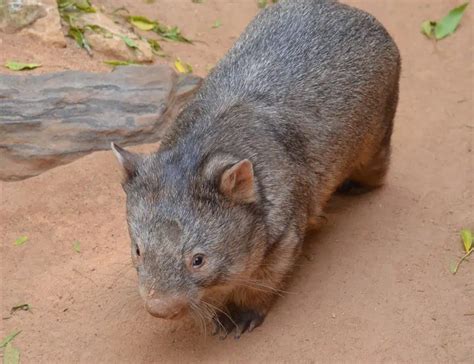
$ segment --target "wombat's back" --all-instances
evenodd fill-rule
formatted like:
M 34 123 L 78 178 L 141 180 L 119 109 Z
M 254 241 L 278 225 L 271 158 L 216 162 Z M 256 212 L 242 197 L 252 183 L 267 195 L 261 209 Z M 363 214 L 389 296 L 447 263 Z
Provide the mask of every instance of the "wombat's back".
M 209 97 L 265 98 L 270 102 L 283 103 L 289 99 L 293 102 L 300 100 L 307 107 L 306 101 L 321 101 L 320 107 L 328 109 L 333 107 L 340 108 L 342 99 L 347 102 L 352 92 L 356 98 L 357 88 L 382 92 L 384 85 L 391 86 L 397 77 L 396 72 L 399 62 L 399 54 L 396 46 L 381 24 L 372 16 L 362 11 L 331 0 L 281 0 L 280 2 L 261 12 L 250 24 L 237 42 L 207 79 L 205 91 Z

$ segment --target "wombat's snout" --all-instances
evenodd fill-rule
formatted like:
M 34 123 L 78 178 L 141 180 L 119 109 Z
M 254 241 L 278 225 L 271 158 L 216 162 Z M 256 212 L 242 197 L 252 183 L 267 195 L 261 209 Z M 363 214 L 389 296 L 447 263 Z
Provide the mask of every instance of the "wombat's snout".
M 153 316 L 165 319 L 177 319 L 181 317 L 186 313 L 187 309 L 187 302 L 185 299 L 177 297 L 161 298 L 151 297 L 145 299 L 145 307 L 148 312 Z

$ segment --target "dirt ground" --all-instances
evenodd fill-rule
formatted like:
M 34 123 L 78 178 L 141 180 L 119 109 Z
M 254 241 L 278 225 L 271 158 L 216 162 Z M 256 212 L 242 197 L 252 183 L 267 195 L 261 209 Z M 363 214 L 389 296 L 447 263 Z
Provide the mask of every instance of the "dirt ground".
M 0 338 L 15 329 L 23 330 L 13 343 L 20 349 L 23 363 L 232 362 L 402 362 L 422 363 L 474 362 L 474 261 L 465 262 L 454 277 L 448 265 L 462 254 L 458 231 L 463 227 L 474 228 L 473 97 L 473 55 L 472 8 L 468 10 L 456 34 L 435 45 L 419 33 L 420 22 L 428 18 L 439 18 L 459 1 L 405 0 L 347 0 L 351 3 L 376 15 L 393 35 L 401 50 L 403 61 L 401 96 L 393 139 L 393 162 L 386 186 L 378 191 L 359 197 L 336 197 L 327 208 L 328 223 L 321 231 L 308 237 L 304 256 L 300 261 L 286 295 L 278 300 L 262 326 L 239 340 L 229 339 L 222 341 L 202 333 L 192 321 L 171 322 L 153 318 L 143 310 L 129 256 L 129 242 L 124 213 L 124 195 L 119 184 L 120 174 L 111 152 L 100 152 L 22 182 L 1 183 L 0 233 L 1 275 L 1 305 Z M 253 0 L 205 0 L 203 4 L 194 4 L 189 0 L 157 1 L 152 4 L 130 0 L 96 0 L 109 9 L 124 5 L 134 14 L 141 14 L 180 26 L 186 36 L 203 41 L 193 45 L 169 43 L 164 47 L 173 60 L 176 55 L 191 64 L 200 76 L 224 54 L 258 9 Z M 0 64 L 11 58 L 44 63 L 34 74 L 69 69 L 109 71 L 98 56 L 92 59 L 69 41 L 67 49 L 46 49 L 22 37 L 2 35 L 0 42 Z M 18 312 L 9 317 L 11 306 L 25 302 L 31 305 L 31 312 Z M 13 241 L 23 234 L 30 238 L 23 246 L 14 246 Z M 77 254 L 71 246 L 80 240 L 81 252 Z M 219 29 L 210 29 L 216 19 L 223 21 Z

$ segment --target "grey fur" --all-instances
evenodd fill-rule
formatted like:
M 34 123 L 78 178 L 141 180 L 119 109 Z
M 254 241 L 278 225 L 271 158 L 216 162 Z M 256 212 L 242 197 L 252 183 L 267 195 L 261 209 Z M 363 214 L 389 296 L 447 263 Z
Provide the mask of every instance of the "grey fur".
M 273 295 L 250 290 L 231 282 L 234 277 L 244 277 L 278 289 L 291 268 L 300 250 L 305 231 L 322 213 L 322 209 L 333 192 L 348 178 L 370 189 L 382 184 L 389 162 L 392 125 L 398 98 L 400 59 L 398 49 L 389 34 L 375 18 L 360 10 L 329 0 L 283 0 L 263 11 L 253 20 L 233 47 L 208 76 L 197 95 L 179 116 L 176 122 L 166 135 L 158 152 L 135 164 L 134 174 L 124 182 L 127 199 L 128 221 L 132 240 L 144 245 L 143 264 L 137 265 L 141 284 L 165 297 L 172 293 L 186 296 L 192 302 L 211 301 L 216 287 L 227 287 L 223 298 L 214 301 L 225 307 L 231 305 L 254 311 L 263 316 L 267 313 Z M 219 193 L 218 180 L 224 170 L 242 159 L 248 159 L 253 163 L 257 201 L 250 204 L 234 204 Z M 184 258 L 197 252 L 206 254 L 206 274 L 190 272 Z

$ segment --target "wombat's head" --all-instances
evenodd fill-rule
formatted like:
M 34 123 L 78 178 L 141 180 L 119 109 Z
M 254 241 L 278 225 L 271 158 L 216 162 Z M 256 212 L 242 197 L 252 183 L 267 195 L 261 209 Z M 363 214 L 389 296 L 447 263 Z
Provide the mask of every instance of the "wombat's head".
M 227 154 L 216 154 L 199 160 L 190 153 L 184 156 L 170 151 L 164 151 L 148 156 L 134 154 L 112 144 L 113 149 L 123 169 L 125 177 L 123 184 L 127 197 L 127 217 L 131 242 L 132 258 L 138 273 L 140 289 L 147 310 L 154 316 L 165 318 L 178 318 L 189 309 L 197 309 L 208 303 L 206 299 L 220 295 L 240 283 L 245 285 L 245 280 L 262 262 L 264 251 L 264 230 L 261 212 L 258 207 L 258 194 L 252 163 L 246 159 L 241 160 Z

